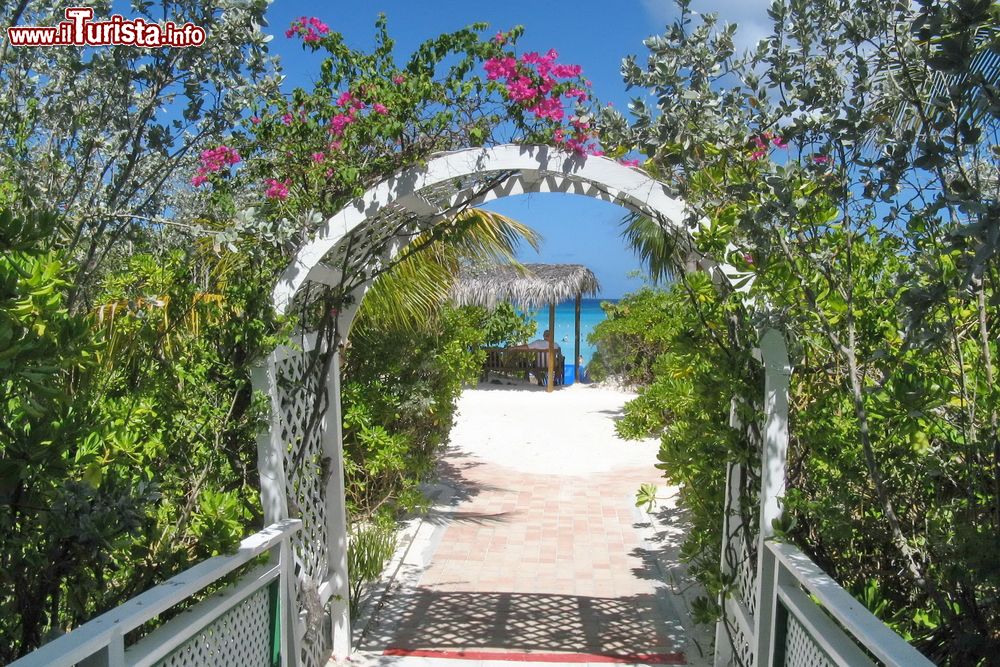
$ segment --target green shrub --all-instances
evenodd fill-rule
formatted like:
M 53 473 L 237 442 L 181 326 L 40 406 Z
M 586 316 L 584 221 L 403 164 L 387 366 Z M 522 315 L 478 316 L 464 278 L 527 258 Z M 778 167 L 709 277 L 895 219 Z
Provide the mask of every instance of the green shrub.
M 345 462 L 349 511 L 354 520 L 365 521 L 380 513 L 393 517 L 424 504 L 416 485 L 432 474 L 439 454 L 446 443 L 454 421 L 455 403 L 464 386 L 476 382 L 484 359 L 481 320 L 475 310 L 446 308 L 437 317 L 418 329 L 398 328 L 355 336 L 346 352 L 342 386 Z
M 489 347 L 507 347 L 513 345 L 525 344 L 535 337 L 537 326 L 535 321 L 519 311 L 509 303 L 501 303 L 491 310 L 473 306 L 467 307 L 472 317 L 476 318 L 483 332 L 483 345 Z
M 348 554 L 348 570 L 350 578 L 350 613 L 352 620 L 357 618 L 362 593 L 365 586 L 379 579 L 385 565 L 394 553 L 396 546 L 395 524 L 375 524 L 356 526 L 349 539 Z
M 653 367 L 656 360 L 667 348 L 671 333 L 669 327 L 663 321 L 668 299 L 667 293 L 650 287 L 645 287 L 636 292 L 626 295 L 616 303 L 603 301 L 601 305 L 606 318 L 597 324 L 587 340 L 597 347 L 587 370 L 595 381 L 616 378 L 627 384 L 640 385 L 653 381 Z

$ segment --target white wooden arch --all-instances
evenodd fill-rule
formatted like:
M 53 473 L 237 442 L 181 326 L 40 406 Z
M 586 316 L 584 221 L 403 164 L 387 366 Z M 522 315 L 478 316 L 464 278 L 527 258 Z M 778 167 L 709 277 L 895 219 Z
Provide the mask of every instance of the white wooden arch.
M 687 269 L 710 271 L 715 279 L 746 295 L 754 275 L 736 268 L 723 259 L 696 254 L 682 201 L 672 197 L 668 187 L 645 173 L 604 157 L 580 156 L 542 145 L 503 145 L 439 154 L 378 184 L 327 220 L 296 254 L 273 290 L 273 305 L 279 313 L 287 313 L 308 286 L 332 291 L 340 304 L 332 337 L 300 336 L 293 347 L 276 350 L 254 383 L 271 397 L 271 430 L 258 441 L 263 501 L 266 522 L 301 517 L 304 526 L 294 547 L 298 581 L 290 593 L 300 606 L 298 626 L 290 629 L 299 665 L 323 665 L 330 652 L 342 657 L 351 651 L 348 611 L 347 530 L 344 496 L 338 342 L 347 333 L 367 288 L 378 274 L 388 268 L 413 237 L 447 221 L 464 208 L 515 194 L 548 192 L 577 194 L 609 201 L 654 219 L 689 249 Z M 764 431 L 765 465 L 761 466 L 762 484 L 758 542 L 772 534 L 771 521 L 781 515 L 777 499 L 784 493 L 787 438 L 787 390 L 790 371 L 783 336 L 772 328 L 761 331 L 760 350 L 766 374 L 765 400 L 768 416 Z M 743 615 L 729 626 L 747 629 L 735 638 L 736 651 L 751 655 L 768 647 L 754 646 L 762 616 L 745 611 L 764 607 L 749 599 L 729 612 Z M 737 573 L 749 598 L 761 598 L 757 565 Z M 727 537 L 740 529 L 729 515 L 724 518 Z M 730 647 L 717 643 L 717 660 L 725 660 Z M 759 561 L 764 549 L 748 558 Z M 326 611 L 317 620 L 316 605 Z
M 627 167 L 605 157 L 581 156 L 543 145 L 506 145 L 440 154 L 423 165 L 410 168 L 382 182 L 327 220 L 298 252 L 277 283 L 272 295 L 278 313 L 286 312 L 307 281 L 350 291 L 367 287 L 372 272 L 388 265 L 412 236 L 450 218 L 461 209 L 511 195 L 546 192 L 576 194 L 601 199 L 647 215 L 684 240 L 691 235 L 685 221 L 684 203 L 671 196 L 667 186 L 638 169 Z M 691 252 L 692 266 L 712 271 L 742 291 L 748 289 L 753 274 L 738 270 L 723 259 L 701 257 Z

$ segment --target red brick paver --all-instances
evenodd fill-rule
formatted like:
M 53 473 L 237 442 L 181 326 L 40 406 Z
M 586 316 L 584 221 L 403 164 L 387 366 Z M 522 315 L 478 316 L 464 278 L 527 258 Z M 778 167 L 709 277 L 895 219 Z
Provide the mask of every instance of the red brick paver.
M 438 655 L 445 657 L 530 654 L 568 661 L 572 655 L 626 661 L 675 664 L 682 662 L 680 629 L 656 584 L 660 576 L 634 528 L 636 517 L 632 500 L 639 484 L 658 477 L 653 465 L 612 469 L 593 475 L 534 474 L 518 471 L 453 449 L 441 465 L 445 479 L 458 490 L 459 503 L 447 518 L 444 533 L 416 589 L 398 593 L 406 599 L 394 602 L 395 627 L 387 655 Z

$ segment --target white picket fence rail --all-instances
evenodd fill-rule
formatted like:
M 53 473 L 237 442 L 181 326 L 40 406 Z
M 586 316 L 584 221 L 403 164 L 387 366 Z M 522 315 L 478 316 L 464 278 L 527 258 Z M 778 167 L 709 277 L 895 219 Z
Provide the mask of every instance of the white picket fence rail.
M 890 667 L 930 667 L 934 664 L 882 622 L 823 571 L 805 554 L 791 544 L 769 541 L 764 544 L 761 578 L 761 594 L 771 599 L 759 601 L 757 607 L 762 616 L 759 623 L 763 636 L 758 638 L 759 655 L 767 657 L 756 664 L 818 667 L 828 665 L 856 667 L 881 664 Z
M 290 659 L 287 642 L 290 613 L 289 594 L 292 575 L 289 538 L 301 528 L 301 521 L 289 519 L 278 522 L 243 540 L 236 553 L 208 559 L 41 647 L 13 663 L 8 667 L 145 667 L 151 665 L 178 666 L 195 665 L 284 666 L 296 663 Z M 232 584 L 202 600 L 126 648 L 126 635 L 268 551 L 270 555 L 268 562 L 249 571 Z

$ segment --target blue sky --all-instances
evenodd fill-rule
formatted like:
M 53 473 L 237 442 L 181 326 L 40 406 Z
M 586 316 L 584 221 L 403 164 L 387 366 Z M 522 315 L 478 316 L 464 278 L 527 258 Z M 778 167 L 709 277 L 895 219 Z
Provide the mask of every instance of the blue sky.
M 611 102 L 623 110 L 638 91 L 626 92 L 619 73 L 621 59 L 629 54 L 645 55 L 644 38 L 661 32 L 676 13 L 672 0 L 577 0 L 512 0 L 490 3 L 467 0 L 396 0 L 319 2 L 276 0 L 268 12 L 269 32 L 275 35 L 270 48 L 281 57 L 288 89 L 309 85 L 319 59 L 303 52 L 299 41 L 284 38 L 284 31 L 292 20 L 302 15 L 317 16 L 342 33 L 353 48 L 369 48 L 373 43 L 373 26 L 378 13 L 385 12 L 401 62 L 425 39 L 478 22 L 488 22 L 492 33 L 522 24 L 526 30 L 518 45 L 519 52 L 557 49 L 561 62 L 578 63 L 592 81 L 595 94 L 602 103 Z M 539 254 L 524 248 L 519 259 L 526 262 L 582 263 L 593 269 L 602 283 L 602 297 L 615 298 L 640 285 L 642 279 L 626 277 L 641 266 L 618 236 L 618 222 L 626 211 L 608 203 L 572 195 L 540 194 L 506 198 L 487 207 L 517 219 L 540 232 L 544 240 Z M 718 11 L 721 20 L 741 24 L 737 42 L 744 47 L 762 36 L 766 27 L 765 0 L 695 0 L 693 7 L 700 12 Z

